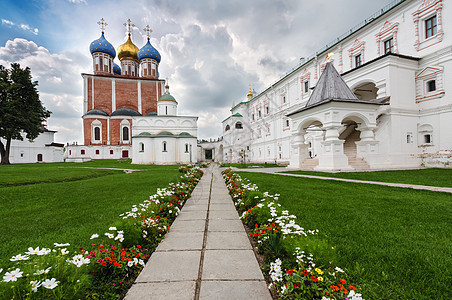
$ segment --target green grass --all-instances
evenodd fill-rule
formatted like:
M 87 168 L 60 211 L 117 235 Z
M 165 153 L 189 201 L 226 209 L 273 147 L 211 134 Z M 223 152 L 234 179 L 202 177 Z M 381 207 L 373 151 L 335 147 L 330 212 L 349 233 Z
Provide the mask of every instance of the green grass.
M 235 167 L 240 169 L 253 168 L 268 168 L 283 167 L 276 164 L 268 163 L 267 164 L 263 163 L 243 163 L 245 164 L 237 163 L 222 163 L 221 166 L 224 167 Z
M 448 169 L 430 168 L 431 169 L 409 170 L 379 171 L 367 172 L 347 172 L 333 173 L 309 171 L 288 171 L 283 173 L 321 176 L 326 177 L 342 178 L 351 179 L 382 182 L 399 183 L 445 187 L 452 187 L 452 169 Z
M 307 229 L 319 229 L 321 233 L 336 249 L 339 259 L 337 265 L 346 269 L 352 276 L 353 280 L 364 289 L 363 298 L 368 299 L 451 299 L 450 285 L 452 276 L 452 232 L 449 227 L 452 222 L 452 195 L 446 193 L 386 187 L 366 184 L 349 183 L 257 173 L 244 172 L 239 174 L 249 179 L 260 187 L 261 191 L 281 194 L 280 201 L 282 207 L 298 217 L 298 224 Z
M 9 184 L 21 184 L 25 182 L 30 182 L 36 178 L 38 183 L 28 185 L 6 186 L 0 187 L 0 227 L 2 231 L 0 238 L 0 268 L 5 268 L 9 263 L 8 259 L 12 256 L 26 251 L 28 247 L 52 247 L 54 242 L 63 243 L 67 242 L 76 247 L 85 247 L 91 244 L 90 236 L 94 233 L 102 234 L 106 232 L 109 226 L 120 218 L 118 215 L 130 209 L 132 205 L 147 199 L 159 188 L 166 187 L 170 181 L 175 181 L 179 177 L 178 166 L 138 166 L 142 171 L 129 174 L 120 171 L 89 169 L 77 169 L 72 167 L 78 166 L 124 168 L 137 168 L 129 163 L 113 161 L 96 161 L 80 164 L 39 164 L 0 166 L 0 178 L 4 179 L 7 172 L 10 176 L 16 170 L 24 177 L 16 176 L 14 180 L 9 178 Z M 63 183 L 62 178 L 71 179 Z M 68 177 L 64 174 L 73 174 Z

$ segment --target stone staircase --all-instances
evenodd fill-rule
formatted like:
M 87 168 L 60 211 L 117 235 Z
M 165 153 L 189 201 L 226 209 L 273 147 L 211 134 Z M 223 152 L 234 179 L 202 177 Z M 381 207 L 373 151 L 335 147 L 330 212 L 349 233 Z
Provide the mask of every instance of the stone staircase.
M 364 159 L 356 157 L 357 151 L 355 142 L 360 140 L 359 136 L 361 132 L 354 130 L 348 135 L 343 146 L 344 146 L 344 154 L 348 157 L 349 165 L 353 168 L 358 171 L 363 170 L 368 170 L 371 168 L 368 164 Z
M 300 169 L 305 170 L 314 170 L 315 167 L 318 166 L 319 162 L 319 159 L 317 158 L 308 158 L 304 160 L 300 166 Z

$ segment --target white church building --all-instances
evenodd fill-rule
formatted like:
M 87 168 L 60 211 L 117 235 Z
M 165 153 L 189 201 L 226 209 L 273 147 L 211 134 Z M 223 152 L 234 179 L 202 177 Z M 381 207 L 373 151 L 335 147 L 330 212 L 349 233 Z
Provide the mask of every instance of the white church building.
M 322 170 L 348 170 L 432 167 L 452 167 L 452 53 L 452 0 L 396 0 L 386 7 L 325 47 L 314 56 L 305 60 L 278 81 L 259 93 L 250 90 L 247 99 L 232 107 L 230 116 L 223 121 L 223 138 L 217 148 L 222 150 L 222 160 L 226 162 L 268 162 L 286 164 L 294 168 Z

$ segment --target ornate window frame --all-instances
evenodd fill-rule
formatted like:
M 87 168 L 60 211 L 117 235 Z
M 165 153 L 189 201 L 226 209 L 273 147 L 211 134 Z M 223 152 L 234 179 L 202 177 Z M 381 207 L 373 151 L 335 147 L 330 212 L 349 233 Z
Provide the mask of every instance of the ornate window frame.
M 130 123 L 127 119 L 123 119 L 120 124 L 120 139 L 121 143 L 126 144 L 131 144 L 131 136 Z M 126 140 L 124 140 L 124 136 L 123 132 L 124 128 L 127 128 L 128 132 L 128 139 Z
M 361 55 L 361 65 L 365 63 L 365 58 L 364 54 L 365 50 L 365 41 L 360 41 L 358 40 L 360 39 L 356 38 L 351 48 L 350 50 L 349 48 L 350 67 L 351 69 L 355 67 L 354 64 L 355 59 L 354 59 L 357 55 Z
M 102 144 L 102 122 L 97 119 L 91 122 L 91 143 L 94 144 Z M 98 140 L 95 139 L 95 128 L 99 128 L 100 132 L 100 139 Z
M 398 46 L 398 40 L 397 36 L 399 23 L 398 22 L 392 23 L 388 21 L 386 21 L 380 31 L 376 34 L 377 52 L 377 56 L 384 55 L 384 42 L 385 42 L 392 38 L 393 40 L 394 53 L 399 53 Z
M 430 66 L 425 68 L 417 74 L 415 78 L 416 86 L 416 103 L 418 103 L 430 100 L 443 98 L 445 92 L 443 88 L 443 67 L 434 66 Z M 427 85 L 430 80 L 435 80 L 436 90 L 428 92 Z
M 418 51 L 425 49 L 441 42 L 443 39 L 444 32 L 443 31 L 442 10 L 443 6 L 442 0 L 424 0 L 417 10 L 412 13 L 414 25 L 415 25 L 415 37 L 416 39 L 414 45 L 415 49 Z M 437 33 L 434 35 L 428 38 L 425 37 L 425 21 L 436 15 L 437 19 Z
M 301 87 L 301 97 L 302 99 L 310 96 L 310 94 L 311 94 L 309 89 L 311 80 L 310 78 L 312 74 L 305 69 L 303 74 L 300 79 Z M 306 82 L 308 86 L 308 90 L 306 92 L 305 90 L 305 86 Z

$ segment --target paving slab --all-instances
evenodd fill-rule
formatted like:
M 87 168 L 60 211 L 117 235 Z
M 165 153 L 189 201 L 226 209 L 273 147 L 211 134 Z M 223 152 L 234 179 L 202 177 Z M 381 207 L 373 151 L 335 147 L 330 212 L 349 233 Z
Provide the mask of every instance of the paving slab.
M 164 282 L 140 283 L 134 284 L 132 288 L 128 292 L 125 298 L 127 300 L 159 300 L 163 299 L 168 300 L 190 300 L 194 299 L 195 293 L 196 281 L 181 281 L 179 282 Z
M 205 220 L 177 220 L 173 222 L 173 223 L 170 228 L 170 232 L 204 232 L 205 228 Z
M 245 249 L 252 250 L 252 247 L 247 236 L 243 231 L 239 232 L 211 232 L 209 231 L 207 235 L 206 250 L 217 249 L 226 249 L 236 250 Z
M 232 232 L 234 231 L 245 232 L 245 230 L 242 223 L 239 219 L 230 220 L 226 219 L 211 219 L 210 221 L 209 219 L 208 231 L 211 232 Z
M 212 211 L 224 211 L 235 210 L 235 207 L 231 200 L 231 202 L 229 203 L 214 203 L 210 205 L 209 210 Z
M 181 211 L 207 211 L 209 207 L 208 208 L 208 203 L 202 204 L 194 203 L 196 204 L 188 205 L 184 205 L 184 206 Z
M 239 217 L 237 211 L 229 210 L 227 211 L 210 211 L 209 215 L 209 219 L 230 219 L 234 220 L 235 219 L 239 219 Z
M 207 211 L 181 211 L 181 212 L 177 217 L 177 219 L 182 220 L 205 220 L 207 216 Z
M 264 278 L 258 264 L 253 250 L 205 250 L 204 263 L 203 267 L 202 280 L 258 280 L 264 280 Z
M 166 281 L 190 281 L 197 280 L 201 254 L 201 251 L 173 251 L 169 252 L 154 252 L 144 268 L 138 277 L 135 283 Z
M 165 236 L 165 237 L 159 245 L 156 250 L 156 252 L 163 251 L 173 251 L 177 250 L 181 251 L 190 250 L 202 250 L 203 244 L 204 232 L 181 232 L 169 231 Z
M 267 289 L 266 282 L 264 281 L 202 281 L 199 298 L 201 300 L 217 299 L 215 300 L 228 300 L 232 299 L 237 300 L 272 300 L 270 294 Z

